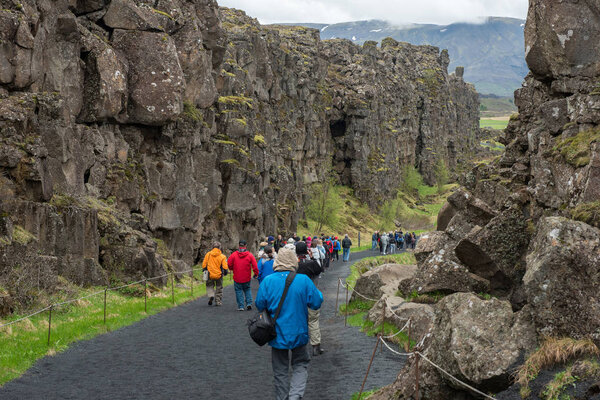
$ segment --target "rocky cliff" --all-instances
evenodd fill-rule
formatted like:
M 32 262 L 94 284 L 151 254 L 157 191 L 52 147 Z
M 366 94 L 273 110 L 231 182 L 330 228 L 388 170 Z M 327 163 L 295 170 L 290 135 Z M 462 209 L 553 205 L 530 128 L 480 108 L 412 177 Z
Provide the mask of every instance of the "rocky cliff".
M 55 288 L 62 277 L 81 284 L 102 284 L 185 269 L 199 260 L 212 239 L 219 238 L 227 248 L 234 248 L 240 236 L 255 244 L 264 233 L 294 230 L 302 211 L 306 185 L 321 180 L 333 167 L 342 182 L 351 186 L 372 205 L 393 194 L 400 181 L 400 169 L 407 164 L 419 166 L 428 181 L 432 180 L 432 167 L 440 157 L 451 166 L 463 161 L 461 154 L 473 145 L 477 127 L 477 95 L 461 76 L 447 74 L 448 54 L 432 47 L 417 47 L 388 40 L 379 49 L 373 42 L 360 47 L 344 41 L 321 42 L 315 29 L 261 25 L 238 10 L 220 9 L 213 0 L 59 0 L 0 1 L 0 284 L 0 295 L 7 311 L 17 304 L 31 304 L 43 292 Z
M 460 379 L 487 393 L 498 393 L 513 383 L 512 374 L 535 349 L 541 337 L 589 339 L 600 346 L 600 305 L 597 294 L 600 276 L 600 96 L 598 88 L 600 73 L 600 50 L 597 39 L 600 28 L 600 11 L 595 1 L 550 2 L 531 0 L 526 30 L 526 58 L 531 72 L 514 96 L 520 113 L 513 117 L 504 135 L 505 153 L 490 165 L 481 164 L 463 178 L 464 188 L 451 195 L 438 217 L 438 231 L 424 236 L 416 251 L 419 267 L 413 279 L 399 284 L 404 293 L 447 295 L 436 306 L 432 329 L 419 350 Z M 423 370 L 421 399 L 480 398 L 462 386 L 426 364 Z M 381 393 L 379 398 L 414 399 L 413 358 L 402 371 L 396 383 Z M 595 398 L 596 390 L 577 391 L 580 399 Z M 532 395 L 549 398 L 540 392 Z

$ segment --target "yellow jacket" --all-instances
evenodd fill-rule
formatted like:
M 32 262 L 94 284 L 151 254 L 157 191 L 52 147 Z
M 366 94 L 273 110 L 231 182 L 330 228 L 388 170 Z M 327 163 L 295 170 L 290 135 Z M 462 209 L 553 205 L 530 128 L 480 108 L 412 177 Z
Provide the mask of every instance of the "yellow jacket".
M 209 279 L 215 280 L 222 278 L 222 269 L 228 270 L 227 260 L 226 256 L 222 254 L 221 250 L 217 248 L 212 248 L 214 249 L 207 253 L 202 264 L 202 269 L 208 269 L 209 273 Z

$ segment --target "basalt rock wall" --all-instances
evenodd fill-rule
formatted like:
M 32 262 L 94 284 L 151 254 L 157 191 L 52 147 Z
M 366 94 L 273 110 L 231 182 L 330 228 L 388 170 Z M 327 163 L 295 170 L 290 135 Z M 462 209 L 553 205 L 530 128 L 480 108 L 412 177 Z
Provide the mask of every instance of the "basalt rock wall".
M 418 269 L 412 281 L 401 283 L 402 292 L 435 293 L 449 295 L 436 306 L 434 326 L 419 350 L 463 381 L 485 392 L 499 393 L 515 382 L 509 378 L 536 348 L 536 343 L 549 337 L 592 341 L 600 347 L 600 307 L 597 294 L 600 277 L 600 52 L 597 39 L 600 28 L 600 9 L 597 1 L 570 1 L 552 2 L 537 0 L 530 2 L 525 36 L 526 57 L 530 73 L 514 97 L 520 113 L 512 117 L 502 140 L 506 147 L 505 153 L 489 164 L 482 164 L 464 176 L 462 189 L 452 194 L 438 216 L 438 231 L 422 237 L 416 250 Z M 434 400 L 449 398 L 480 398 L 472 392 L 428 365 L 424 369 L 420 398 Z M 396 382 L 374 398 L 414 399 L 413 358 L 401 372 Z M 503 317 L 493 314 L 501 310 L 490 297 L 497 297 L 514 321 L 520 321 L 518 337 L 526 339 L 520 348 L 511 350 L 511 358 L 503 352 L 512 339 L 503 339 L 500 333 Z M 473 297 L 456 321 L 469 327 L 472 332 L 464 338 L 456 327 L 449 329 L 447 322 L 454 313 L 447 306 L 478 292 L 480 299 Z M 479 354 L 481 365 L 455 368 L 461 361 L 455 356 L 468 354 L 479 345 L 471 342 L 468 353 L 460 347 L 472 340 L 488 348 Z M 480 302 L 498 311 L 477 318 L 475 305 Z M 495 353 L 512 362 L 500 368 L 493 358 Z M 474 328 L 478 323 L 495 331 L 484 341 L 485 329 Z M 595 394 L 589 391 L 576 398 L 591 399 Z M 546 398 L 542 389 L 530 398 Z M 510 394 L 498 394 L 497 398 L 513 398 Z
M 293 231 L 302 212 L 306 185 L 322 180 L 332 170 L 371 205 L 394 194 L 404 165 L 417 165 L 430 183 L 433 179 L 432 167 L 440 157 L 451 166 L 461 162 L 461 153 L 474 143 L 478 96 L 459 76 L 447 76 L 448 54 L 432 47 L 416 47 L 387 40 L 380 49 L 371 43 L 361 47 L 342 41 L 322 42 L 316 30 L 282 26 L 262 26 L 238 10 L 220 9 L 213 0 L 58 0 L 26 0 L 19 2 L 0 0 L 0 265 L 0 293 L 10 293 L 16 304 L 32 302 L 37 293 L 56 286 L 58 275 L 81 284 L 97 284 L 163 274 L 165 270 L 184 270 L 199 260 L 214 238 L 222 241 L 227 249 L 234 248 L 241 236 L 254 245 L 265 232 Z M 44 279 L 19 279 L 23 276 L 40 276 Z

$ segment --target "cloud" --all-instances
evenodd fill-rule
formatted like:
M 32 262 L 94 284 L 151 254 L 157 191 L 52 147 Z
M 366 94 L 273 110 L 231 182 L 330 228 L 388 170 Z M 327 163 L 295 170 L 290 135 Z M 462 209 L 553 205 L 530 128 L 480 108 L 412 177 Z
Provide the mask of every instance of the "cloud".
M 480 22 L 483 16 L 501 16 L 521 18 L 526 18 L 528 0 L 365 0 L 220 0 L 219 4 L 223 6 L 241 9 L 264 24 L 280 22 L 300 22 L 333 23 L 357 20 L 380 19 L 398 24 L 415 23 L 424 23 L 447 24 L 454 22 Z

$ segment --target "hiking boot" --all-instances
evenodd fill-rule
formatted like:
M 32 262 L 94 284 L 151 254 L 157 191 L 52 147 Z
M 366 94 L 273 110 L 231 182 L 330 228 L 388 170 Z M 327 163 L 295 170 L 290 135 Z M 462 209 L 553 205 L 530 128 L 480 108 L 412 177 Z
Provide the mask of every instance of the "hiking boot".
M 313 356 L 317 356 L 322 354 L 326 351 L 322 349 L 320 344 L 319 344 L 311 346 L 313 347 Z
M 247 308 L 248 311 L 252 310 L 252 306 L 250 305 L 248 305 Z
M 242 307 L 238 308 L 238 311 L 244 311 L 246 310 Z
M 222 306 L 222 303 L 216 303 L 215 306 Z
M 208 300 L 208 304 L 209 306 L 213 304 L 214 297 L 210 297 L 209 302 Z

